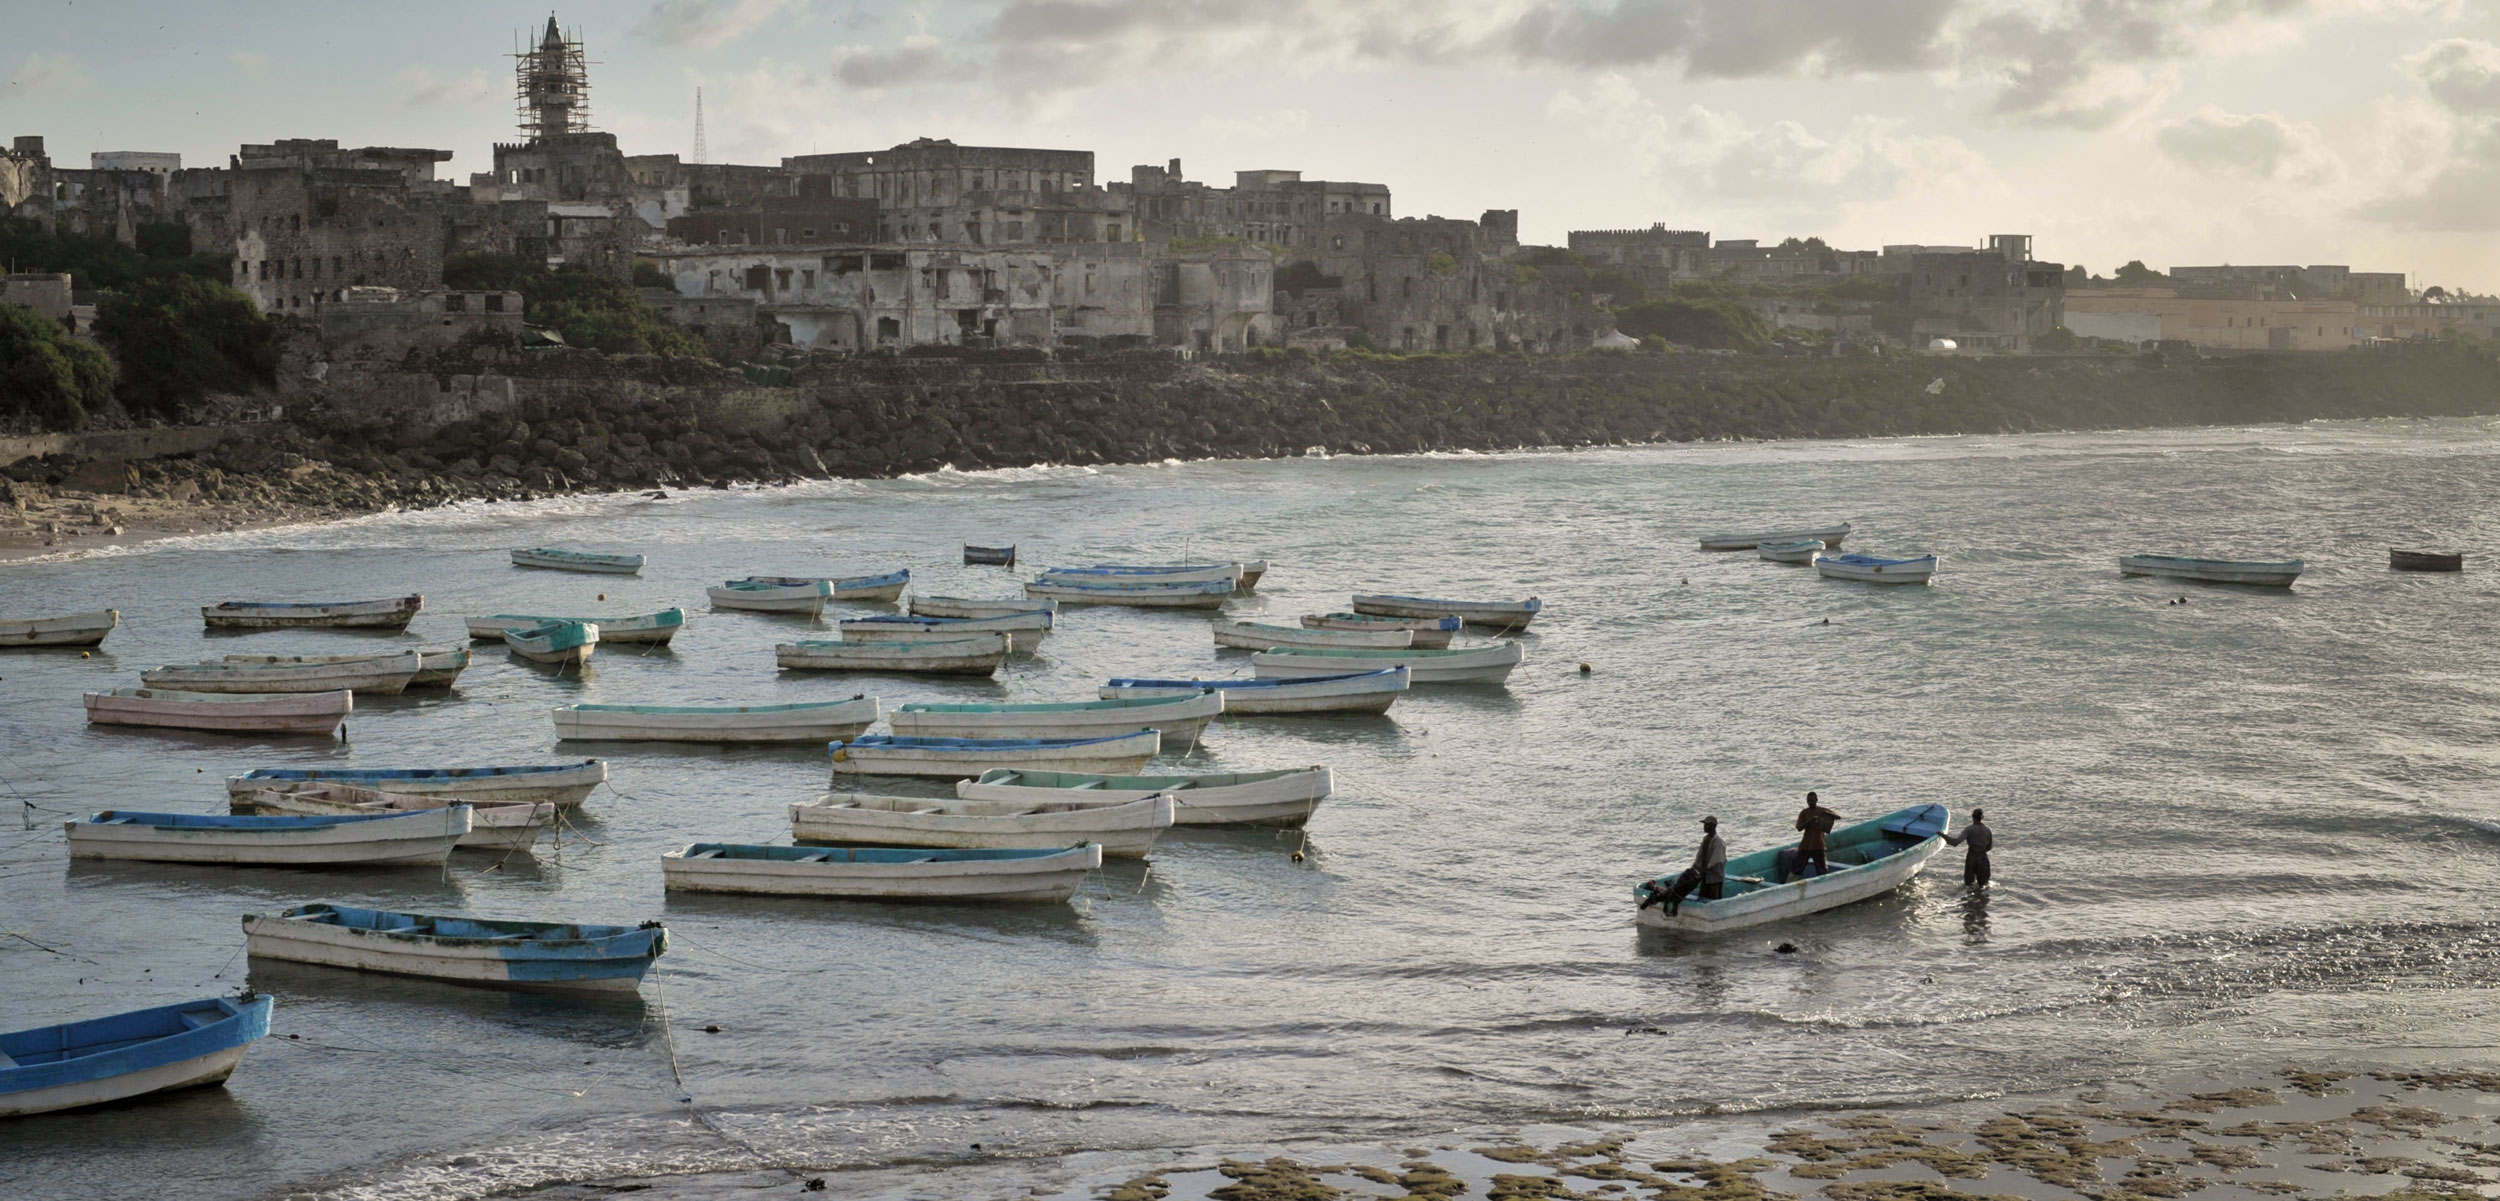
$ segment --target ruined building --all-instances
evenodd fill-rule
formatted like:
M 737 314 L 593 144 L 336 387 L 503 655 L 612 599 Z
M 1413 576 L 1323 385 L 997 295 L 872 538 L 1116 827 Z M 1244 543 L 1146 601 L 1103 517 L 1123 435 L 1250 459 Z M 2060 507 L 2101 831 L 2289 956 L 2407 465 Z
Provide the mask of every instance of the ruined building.
M 1665 295 L 1678 279 L 1707 279 L 1711 273 L 1711 237 L 1706 231 L 1668 230 L 1662 222 L 1647 229 L 1569 231 L 1567 247 L 1590 264 L 1611 268 L 1630 278 L 1651 294 Z
M 2026 350 L 2034 340 L 2062 326 L 2065 284 L 2062 264 L 2032 261 L 2029 235 L 1991 235 L 1984 251 L 1919 252 L 1910 256 L 1909 295 L 1915 340 L 1950 339 L 1963 349 Z
M 1240 240 L 1291 250 L 1308 250 L 1319 226 L 1335 217 L 1355 214 L 1393 219 L 1391 194 L 1386 185 L 1302 180 L 1299 170 L 1236 171 L 1234 187 L 1223 188 L 1184 179 L 1178 158 L 1163 167 L 1134 166 L 1128 184 L 1111 186 L 1114 193 L 1124 193 L 1149 242 Z
M 903 243 L 952 243 L 977 246 L 1039 246 L 1128 240 L 1135 227 L 1125 198 L 1095 186 L 1091 151 L 959 146 L 949 140 L 923 138 L 882 151 L 808 155 L 783 158 L 782 169 L 793 176 L 828 176 L 833 196 L 876 201 L 880 215 L 879 241 Z
M 0 217 L 32 218 L 80 234 L 110 236 L 134 246 L 143 227 L 180 228 L 195 249 L 221 248 L 231 240 L 225 169 L 183 169 L 178 154 L 128 151 L 92 153 L 88 170 L 55 165 L 41 136 L 18 136 L 0 155 Z
M 646 228 L 657 229 L 666 217 L 656 212 L 647 221 L 640 211 L 634 179 L 614 135 L 589 129 L 589 82 L 581 42 L 561 32 L 552 14 L 537 44 L 515 55 L 515 91 L 523 142 L 497 144 L 493 149 L 494 172 L 470 179 L 470 202 L 481 207 L 519 201 L 543 204 L 547 257 L 552 264 L 579 266 L 626 281 L 631 275 L 633 253 Z
M 296 313 L 336 301 L 351 287 L 384 287 L 410 292 L 441 287 L 452 188 L 433 177 L 435 164 L 451 159 L 452 151 L 376 147 L 342 150 L 334 140 L 291 139 L 263 145 L 244 145 L 230 163 L 235 287 L 251 295 L 262 311 Z

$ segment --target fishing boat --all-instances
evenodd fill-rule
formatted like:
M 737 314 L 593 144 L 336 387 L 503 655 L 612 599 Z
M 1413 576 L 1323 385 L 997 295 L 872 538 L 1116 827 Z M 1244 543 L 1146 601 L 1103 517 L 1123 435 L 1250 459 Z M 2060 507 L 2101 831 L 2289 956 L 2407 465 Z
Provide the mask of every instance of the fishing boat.
M 1882 584 L 1926 584 L 1940 566 L 1939 556 L 1931 555 L 1903 558 L 1890 558 L 1859 553 L 1838 555 L 1819 555 L 1812 561 L 1819 575 L 1828 578 Z
M 1465 624 L 1511 631 L 1525 630 L 1541 611 L 1542 601 L 1532 596 L 1520 601 L 1470 601 L 1386 595 L 1355 595 L 1351 607 L 1360 614 L 1400 617 L 1460 617 Z
M 994 632 L 916 640 L 805 640 L 775 646 L 776 662 L 784 669 L 935 674 L 992 675 L 1004 661 L 1012 644 L 1008 634 Z
M 1152 728 L 1128 733 L 1078 739 L 970 739 L 871 735 L 829 748 L 834 773 L 845 773 L 966 779 L 1000 767 L 1032 767 L 1058 770 L 1124 772 L 1136 771 L 1161 750 L 1162 736 Z
M 318 782 L 281 782 L 240 797 L 229 797 L 229 809 L 236 814 L 314 816 L 318 815 L 439 810 L 452 803 L 444 798 L 395 794 L 349 785 Z M 556 823 L 558 810 L 551 802 L 534 804 L 472 805 L 470 831 L 455 843 L 457 848 L 504 852 L 529 850 Z
M 1081 582 L 1069 577 L 1044 577 L 1024 584 L 1027 595 L 1072 604 L 1162 608 L 1219 609 L 1235 592 L 1235 583 L 1224 579 L 1175 583 L 1151 581 L 1151 577 L 1141 577 L 1138 582 L 1114 581 L 1100 576 Z
M 471 807 L 459 802 L 448 807 L 423 811 L 311 816 L 248 816 L 183 814 L 108 810 L 63 822 L 71 858 L 264 866 L 443 866 L 459 839 L 471 831 Z
M 656 920 L 636 926 L 561 923 L 406 913 L 315 902 L 266 915 L 248 914 L 241 918 L 248 957 L 428 978 L 464 984 L 561 991 L 632 991 L 667 945 L 666 928 Z
M 594 624 L 566 621 L 551 621 L 534 627 L 504 631 L 504 641 L 513 654 L 537 663 L 556 665 L 580 665 L 591 658 L 600 639 L 600 628 Z
M 962 564 L 967 565 L 990 565 L 1012 567 L 1016 564 L 1016 547 L 1012 545 L 1001 547 L 984 547 L 965 544 L 962 549 Z
M 1224 699 L 1219 692 L 1196 692 L 1158 697 L 1055 703 L 907 703 L 896 708 L 888 719 L 894 735 L 919 738 L 1002 739 L 1080 739 L 1147 729 L 1160 730 L 1165 746 L 1182 746 L 1199 740 L 1206 726 L 1224 710 Z
M 2444 552 L 2390 549 L 2390 566 L 2392 570 L 2419 572 L 2462 572 L 2464 563 L 2465 552 Z M 6 642 L 6 623 L 0 623 L 0 645 Z
M 514 566 L 600 574 L 638 574 L 645 564 L 645 556 L 638 554 L 587 552 L 555 547 L 537 547 L 511 550 L 510 559 Z
M 820 614 L 833 595 L 833 585 L 831 580 L 804 580 L 786 583 L 769 583 L 750 579 L 727 582 L 720 586 L 706 588 L 707 595 L 713 608 L 772 613 L 800 613 L 812 616 Z
M 2163 577 L 2208 582 L 2289 588 L 2305 569 L 2304 561 L 2234 561 L 2159 555 L 2130 555 L 2119 559 L 2122 575 Z
M 1720 534 L 1699 538 L 1699 548 L 1705 550 L 1735 550 L 1756 549 L 1765 542 L 1794 542 L 1811 540 L 1828 549 L 1838 549 L 1852 529 L 1851 523 L 1844 522 L 1824 527 L 1789 529 L 1752 533 Z
M 1504 642 L 1497 645 L 1435 651 L 1283 648 L 1254 653 L 1250 659 L 1255 677 L 1262 679 L 1282 679 L 1340 675 L 1394 666 L 1409 667 L 1411 684 L 1498 684 L 1504 682 L 1516 666 L 1524 660 L 1524 648 L 1519 642 Z
M 1764 561 L 1795 564 L 1810 564 L 1827 548 L 1826 544 L 1818 539 L 1805 539 L 1762 542 L 1756 547 L 1757 557 Z
M 1003 617 L 1035 613 L 1055 613 L 1058 607 L 1056 600 L 1029 598 L 973 598 L 936 596 L 914 593 L 907 607 L 911 615 L 918 617 L 967 619 Z
M 1279 647 L 1304 647 L 1354 649 L 1404 649 L 1412 646 L 1414 631 L 1403 629 L 1361 630 L 1300 628 L 1249 622 L 1231 622 L 1210 627 L 1217 646 L 1257 650 Z
M 1402 665 L 1338 675 L 1301 678 L 1251 679 L 1240 678 L 1198 679 L 1115 678 L 1099 690 L 1104 698 L 1135 698 L 1182 695 L 1202 691 L 1220 692 L 1227 716 L 1332 713 L 1385 713 L 1410 686 L 1410 669 Z
M 510 630 L 532 628 L 552 622 L 571 622 L 598 627 L 602 644 L 636 643 L 667 644 L 684 625 L 685 615 L 682 609 L 673 607 L 650 614 L 610 616 L 567 616 L 503 614 L 466 618 L 469 638 L 479 641 L 501 641 Z
M 205 693 L 268 694 L 317 693 L 345 690 L 370 695 L 399 695 L 424 667 L 424 656 L 415 650 L 373 658 L 355 658 L 334 662 L 279 662 L 269 663 L 210 661 L 162 666 L 142 673 L 141 680 L 146 687 Z
M 238 996 L 190 1001 L 81 1021 L 0 1033 L 0 1117 L 23 1116 L 123 1101 L 144 1095 L 223 1084 L 239 1064 L 248 1046 L 267 1035 L 275 998 L 247 992 Z
M 229 601 L 205 607 L 201 610 L 207 628 L 358 628 L 401 629 L 424 607 L 421 594 L 402 597 L 370 600 L 326 602 L 283 602 Z
M 821 582 L 829 587 L 828 597 L 832 600 L 855 602 L 892 602 L 898 599 L 909 584 L 910 574 L 908 568 L 892 572 L 867 576 L 827 578 L 754 576 L 730 582 L 733 587 L 739 585 L 758 585 L 773 588 L 799 588 Z
M 1321 801 L 1333 792 L 1333 778 L 1328 767 L 1317 767 L 1259 772 L 1153 776 L 1092 774 L 1050 770 L 1005 769 L 989 771 L 974 780 L 957 782 L 957 795 L 968 800 L 1045 802 L 1053 798 L 1081 798 L 1092 803 L 1115 803 L 1168 794 L 1175 800 L 1175 825 L 1242 825 L 1297 826 L 1303 824 Z
M 273 696 L 189 692 L 147 688 L 128 688 L 85 694 L 84 703 L 88 723 L 263 735 L 327 735 L 335 733 L 353 710 L 353 695 L 349 691 Z
M 0 619 L 0 649 L 30 647 L 91 647 L 99 645 L 118 624 L 120 615 L 116 609 L 52 617 L 16 619 Z
M 1132 566 L 1116 565 L 1052 568 L 1041 573 L 1041 579 L 1082 584 L 1166 584 L 1222 582 L 1238 590 L 1243 573 L 1242 564 L 1217 565 Z
M 1118 574 L 1188 578 L 1202 572 L 1221 572 L 1228 568 L 1238 570 L 1237 591 L 1244 593 L 1252 593 L 1270 565 L 1265 559 L 1224 564 L 1177 564 L 1169 565 L 1097 564 L 1088 568 L 1072 570 Z
M 1950 812 L 1942 805 L 1912 806 L 1873 820 L 1835 829 L 1827 837 L 1828 873 L 1801 879 L 1783 880 L 1779 869 L 1796 862 L 1796 844 L 1749 853 L 1727 860 L 1722 899 L 1708 901 L 1687 897 L 1671 915 L 1662 903 L 1636 909 L 1638 924 L 1700 935 L 1744 928 L 1830 909 L 1884 894 L 1915 877 L 1940 848 Z M 1634 886 L 1635 905 L 1674 884 L 1673 875 Z
M 587 704 L 559 707 L 551 711 L 559 740 L 668 741 L 712 743 L 818 743 L 855 738 L 882 716 L 881 701 L 875 697 L 856 696 L 843 700 L 740 706 L 680 706 Z
M 407 680 L 406 687 L 449 687 L 471 663 L 471 652 L 463 646 L 449 649 L 421 649 L 415 652 L 422 658 L 418 671 Z M 293 656 L 229 654 L 218 662 L 262 666 L 366 663 L 394 658 L 394 652 L 375 654 L 311 656 Z
M 662 856 L 664 887 L 672 890 L 878 900 L 1066 902 L 1101 863 L 1103 849 L 1091 843 L 1057 849 L 918 849 L 742 845 L 699 842 Z
M 1322 614 L 1306 614 L 1298 619 L 1303 628 L 1360 631 L 1403 629 L 1410 634 L 1413 649 L 1446 649 L 1465 622 L 1458 616 L 1395 617 L 1343 612 Z
M 1027 654 L 1037 649 L 1054 624 L 1054 615 L 1046 611 L 985 618 L 938 618 L 918 616 L 880 615 L 839 621 L 837 627 L 844 641 L 923 640 L 973 633 L 1001 632 L 1009 636 L 1011 652 Z
M 793 840 L 802 844 L 968 848 L 1059 848 L 1090 841 L 1100 846 L 1106 858 L 1145 858 L 1162 832 L 1174 825 L 1174 803 L 1167 794 L 1105 804 L 1068 797 L 1044 801 L 990 801 L 830 792 L 818 800 L 789 806 Z
M 392 793 L 458 799 L 484 805 L 548 802 L 563 808 L 575 808 L 608 777 L 608 765 L 601 759 L 586 759 L 577 763 L 453 768 L 262 768 L 226 780 L 230 800 L 279 782 L 312 781 L 343 783 Z

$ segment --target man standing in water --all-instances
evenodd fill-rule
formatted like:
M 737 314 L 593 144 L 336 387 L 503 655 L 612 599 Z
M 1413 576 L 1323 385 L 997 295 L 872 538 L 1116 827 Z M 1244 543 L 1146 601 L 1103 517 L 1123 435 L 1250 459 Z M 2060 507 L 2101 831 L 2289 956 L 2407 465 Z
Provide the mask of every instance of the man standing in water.
M 1796 819 L 1795 828 L 1803 833 L 1799 842 L 1799 871 L 1801 878 L 1810 878 L 1828 873 L 1827 838 L 1839 816 L 1820 805 L 1817 793 L 1810 791 L 1806 795 L 1804 808 Z
M 1970 821 L 1960 835 L 1945 834 L 1944 840 L 1947 845 L 1967 846 L 1964 876 L 1965 887 L 1984 888 L 1989 884 L 1991 873 L 1989 855 L 1993 845 L 1993 834 L 1984 823 L 1984 810 L 1973 809 Z

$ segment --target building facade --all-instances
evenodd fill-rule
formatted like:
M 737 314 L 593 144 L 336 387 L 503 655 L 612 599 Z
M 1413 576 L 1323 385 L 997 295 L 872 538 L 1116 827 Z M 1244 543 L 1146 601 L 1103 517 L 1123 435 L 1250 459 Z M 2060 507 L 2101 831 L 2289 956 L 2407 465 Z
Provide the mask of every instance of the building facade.
M 1986 250 L 1939 253 L 1923 250 L 1910 255 L 1908 288 L 1915 340 L 1948 339 L 1964 349 L 2021 351 L 2062 324 L 2066 292 L 2063 265 L 2032 260 L 2029 235 L 1991 235 Z

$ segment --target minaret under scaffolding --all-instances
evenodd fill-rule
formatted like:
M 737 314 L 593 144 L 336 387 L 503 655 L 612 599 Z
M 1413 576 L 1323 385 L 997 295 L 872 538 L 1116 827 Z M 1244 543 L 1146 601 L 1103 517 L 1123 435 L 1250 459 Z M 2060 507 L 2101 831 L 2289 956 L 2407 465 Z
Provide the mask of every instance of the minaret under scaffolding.
M 521 131 L 531 142 L 589 131 L 587 66 L 581 42 L 561 32 L 552 13 L 537 47 L 516 53 L 516 87 Z

